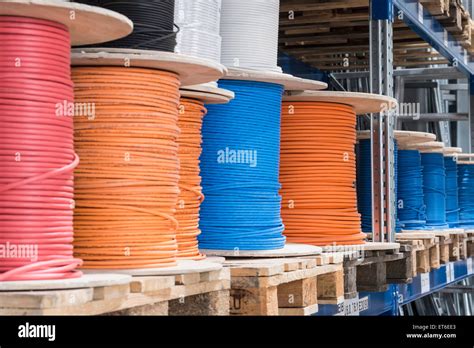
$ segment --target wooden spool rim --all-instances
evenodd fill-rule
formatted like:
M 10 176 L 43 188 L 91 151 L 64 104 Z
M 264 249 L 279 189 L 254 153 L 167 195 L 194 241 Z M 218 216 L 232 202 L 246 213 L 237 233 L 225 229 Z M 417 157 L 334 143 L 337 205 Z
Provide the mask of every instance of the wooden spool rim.
M 204 104 L 226 104 L 235 98 L 235 93 L 229 90 L 203 85 L 192 86 L 182 87 L 180 90 L 181 98 L 185 98 L 194 99 L 204 102 Z
M 457 156 L 462 153 L 462 148 L 458 147 L 445 147 L 443 150 L 443 154 L 448 157 L 449 156 Z
M 133 30 L 133 25 L 132 21 L 123 15 L 113 11 L 99 7 L 72 2 L 53 0 L 2 0 L 0 3 L 0 16 L 13 16 L 26 17 L 47 20 L 65 25 L 69 30 L 71 38 L 71 45 L 74 46 L 98 44 L 122 38 L 130 34 Z
M 366 93 L 329 91 L 305 91 L 303 92 L 289 92 L 283 97 L 283 101 L 288 102 L 325 102 L 348 105 L 353 107 L 356 114 L 379 113 L 390 108 L 394 109 L 397 104 L 396 99 L 382 95 Z
M 82 48 L 82 49 L 72 49 L 72 66 L 106 66 L 146 68 L 172 72 L 178 74 L 182 85 L 197 85 L 215 81 L 224 76 L 226 69 L 222 64 L 206 59 L 169 52 L 126 49 L 108 48 Z
M 436 135 L 434 134 L 422 132 L 410 131 L 395 130 L 394 133 L 395 138 L 399 144 L 416 144 L 428 142 L 436 140 Z M 364 130 L 362 131 L 358 131 L 357 135 L 358 139 L 363 140 L 370 139 L 370 130 Z
M 289 74 L 267 71 L 262 71 L 237 68 L 229 68 L 224 78 L 222 79 L 229 80 L 237 80 L 263 82 L 277 84 L 281 85 L 288 91 L 318 90 L 326 89 L 329 86 L 324 82 L 313 80 L 300 78 Z
M 399 145 L 399 149 L 404 150 L 417 150 L 421 152 L 422 153 L 443 153 L 444 149 L 444 144 L 445 143 L 432 141 L 433 142 L 418 143 L 420 144 Z

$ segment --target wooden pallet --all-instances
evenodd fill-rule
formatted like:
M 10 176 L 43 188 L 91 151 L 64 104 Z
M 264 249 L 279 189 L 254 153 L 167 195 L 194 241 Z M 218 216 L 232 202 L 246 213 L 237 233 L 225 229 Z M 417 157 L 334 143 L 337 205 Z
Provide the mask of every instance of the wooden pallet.
M 104 285 L 94 285 L 80 284 L 76 286 L 68 281 L 64 281 L 66 288 L 61 289 L 59 285 L 51 289 L 44 285 L 35 290 L 31 289 L 19 291 L 0 291 L 0 315 L 229 315 L 229 301 L 230 275 L 229 271 L 218 264 L 218 270 L 189 272 L 184 274 L 156 276 L 144 276 L 114 275 L 121 281 Z M 91 277 L 95 280 L 112 276 L 104 273 L 96 274 L 87 273 L 86 277 Z
M 450 243 L 449 235 L 443 235 L 442 237 L 438 237 L 434 232 L 404 232 L 396 234 L 397 241 L 405 245 L 410 245 L 415 248 L 414 254 L 412 253 L 412 264 L 414 275 L 428 272 L 433 269 L 439 269 L 442 263 L 441 259 L 443 259 L 443 263 L 449 262 L 447 251 L 451 244 Z M 442 238 L 444 243 L 442 248 L 440 248 L 440 238 Z
M 369 0 L 350 0 L 342 1 L 312 0 L 282 0 L 280 8 L 280 31 L 279 40 L 280 50 L 326 72 L 367 70 L 369 66 L 369 44 L 370 38 L 369 31 Z M 407 68 L 428 67 L 434 64 L 445 64 L 450 63 L 435 50 L 401 20 L 396 18 L 394 24 L 394 66 Z M 421 4 L 434 16 L 441 21 L 450 33 L 457 38 L 460 44 L 469 51 L 474 51 L 471 40 L 473 27 L 470 16 L 464 8 L 459 0 L 420 0 Z
M 229 305 L 230 274 L 228 269 L 222 268 L 218 270 L 198 272 L 177 275 L 161 276 L 133 276 L 130 286 L 130 293 L 115 311 L 109 313 L 109 315 L 127 315 L 131 316 L 140 315 L 168 315 L 172 316 L 179 315 L 229 315 Z
M 101 276 L 88 275 L 80 279 L 53 281 L 45 281 L 25 282 L 14 290 L 4 290 L 9 288 L 9 284 L 5 283 L 1 284 L 0 299 L 0 315 L 98 315 L 113 311 L 125 301 L 130 292 L 130 276 L 110 275 L 99 275 Z
M 318 311 L 318 304 L 339 303 L 343 301 L 343 278 L 342 255 L 324 255 L 293 258 L 267 259 L 227 259 L 224 266 L 229 268 L 231 273 L 230 315 L 312 315 Z
M 468 236 L 463 229 L 444 229 L 446 230 L 412 231 L 406 231 L 397 234 L 397 241 L 404 245 L 411 245 L 415 250 L 413 256 L 413 260 L 414 274 L 426 273 L 433 269 L 438 269 L 441 264 L 447 264 L 452 261 L 457 261 L 468 257 Z
M 389 280 L 392 276 L 387 272 L 389 264 L 400 261 L 408 256 L 400 252 L 400 245 L 396 243 L 368 243 L 363 246 L 343 246 L 340 250 L 345 249 L 349 251 L 343 252 L 344 256 L 343 269 L 344 267 L 344 298 L 351 299 L 357 297 L 359 291 L 377 292 L 386 291 L 388 288 Z
M 419 0 L 419 1 L 423 6 L 425 8 L 434 16 L 442 16 L 449 17 L 450 5 L 450 1 L 448 0 Z

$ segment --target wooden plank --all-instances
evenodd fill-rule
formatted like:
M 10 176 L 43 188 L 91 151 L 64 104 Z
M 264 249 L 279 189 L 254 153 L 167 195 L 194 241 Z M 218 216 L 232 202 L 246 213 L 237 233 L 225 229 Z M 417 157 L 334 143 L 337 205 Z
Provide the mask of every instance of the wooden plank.
M 319 2 L 315 0 L 306 1 L 302 0 L 297 1 L 286 1 L 281 4 L 280 8 L 280 12 L 299 11 L 312 11 L 316 10 L 320 11 L 325 10 L 329 10 L 347 8 L 369 7 L 369 0 L 353 0 L 349 1 L 335 0 L 328 2 Z
M 91 288 L 87 289 L 75 289 L 67 290 L 18 292 L 4 292 L 0 293 L 0 306 L 4 309 L 8 308 L 21 309 L 47 309 L 64 307 L 83 304 L 90 302 L 94 299 L 94 290 Z
M 155 292 L 161 290 L 170 288 L 175 285 L 175 276 L 162 276 L 154 277 L 148 276 L 150 277 L 133 277 L 131 282 L 130 287 L 132 293 L 150 293 Z
M 106 314 L 109 316 L 165 316 L 169 315 L 169 301 L 165 301 L 161 302 L 125 309 Z
M 309 316 L 317 313 L 318 311 L 318 304 L 315 304 L 310 306 L 302 308 L 279 308 L 279 315 L 282 316 Z

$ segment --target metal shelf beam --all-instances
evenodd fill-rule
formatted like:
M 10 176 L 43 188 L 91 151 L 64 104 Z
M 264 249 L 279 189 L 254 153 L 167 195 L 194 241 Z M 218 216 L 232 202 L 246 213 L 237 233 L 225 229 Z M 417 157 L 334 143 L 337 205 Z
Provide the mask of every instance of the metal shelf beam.
M 352 300 L 345 300 L 345 302 L 338 305 L 319 305 L 319 312 L 315 315 L 322 316 L 345 315 L 378 316 L 383 315 L 397 316 L 399 312 L 398 308 L 418 299 L 436 292 L 441 291 L 451 285 L 474 275 L 473 266 L 473 258 L 450 263 L 428 273 L 416 276 L 410 284 L 391 284 L 386 292 L 373 293 L 365 292 L 361 292 L 357 298 Z

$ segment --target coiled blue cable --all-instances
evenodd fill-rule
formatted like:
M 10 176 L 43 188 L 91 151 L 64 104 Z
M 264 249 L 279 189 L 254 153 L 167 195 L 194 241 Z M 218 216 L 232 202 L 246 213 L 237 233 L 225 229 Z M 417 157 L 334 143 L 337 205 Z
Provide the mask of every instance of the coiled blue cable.
M 221 80 L 218 86 L 235 92 L 235 99 L 226 105 L 207 105 L 208 112 L 203 123 L 203 149 L 201 157 L 201 171 L 203 192 L 206 198 L 201 207 L 200 222 L 201 233 L 199 239 L 200 249 L 225 250 L 267 250 L 284 248 L 285 238 L 282 233 L 284 229 L 280 213 L 281 204 L 279 176 L 281 107 L 282 101 L 283 87 L 276 84 L 233 80 Z
M 358 210 L 361 215 L 361 227 L 363 232 L 372 232 L 372 190 L 371 167 L 371 139 L 362 139 L 356 147 L 357 169 L 357 190 Z M 398 179 L 398 149 L 397 142 L 394 140 L 394 168 L 395 174 L 395 195 L 397 195 Z M 401 230 L 398 218 L 396 220 L 396 232 Z
M 420 152 L 416 150 L 398 150 L 398 189 L 397 193 L 398 197 L 397 203 L 398 207 L 398 216 L 402 229 L 409 230 L 417 230 L 424 229 L 426 225 L 426 207 L 424 202 L 423 179 L 423 171 Z
M 446 181 L 446 219 L 448 224 L 450 228 L 458 227 L 459 223 L 459 214 L 458 191 L 458 167 L 456 159 L 453 157 L 445 157 Z
M 446 221 L 446 177 L 444 163 L 444 156 L 440 153 L 421 153 L 421 160 L 423 168 L 423 184 L 424 200 L 426 207 L 426 226 L 429 228 L 438 229 L 447 228 L 449 227 Z
M 464 228 L 474 228 L 474 165 L 468 164 L 458 164 L 458 183 L 459 205 L 459 227 Z

